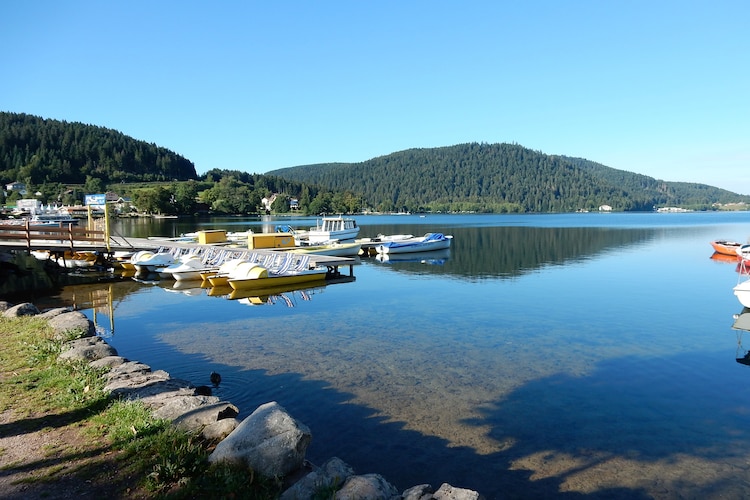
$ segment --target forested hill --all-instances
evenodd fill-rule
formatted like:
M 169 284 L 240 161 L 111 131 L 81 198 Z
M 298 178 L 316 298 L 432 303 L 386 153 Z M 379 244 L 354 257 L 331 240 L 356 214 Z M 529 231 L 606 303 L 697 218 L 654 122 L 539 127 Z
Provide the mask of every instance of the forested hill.
M 585 159 L 548 155 L 514 144 L 469 143 L 446 147 L 406 150 L 354 164 L 337 163 L 302 166 L 272 171 L 260 177 L 276 176 L 273 182 L 277 189 L 263 188 L 279 194 L 299 198 L 301 206 L 311 210 L 327 210 L 324 196 L 319 206 L 312 203 L 311 194 L 329 190 L 350 201 L 346 204 L 349 210 L 367 209 L 386 211 L 562 212 L 597 209 L 603 204 L 618 210 L 651 210 L 656 206 L 675 206 L 706 210 L 716 203 L 724 204 L 742 202 L 750 205 L 750 197 L 705 185 L 657 180 L 646 176 L 611 168 Z M 47 119 L 25 114 L 0 112 L 0 185 L 18 181 L 38 187 L 42 192 L 53 183 L 101 186 L 131 182 L 150 182 L 198 179 L 193 163 L 168 149 L 131 138 L 118 131 L 97 126 Z M 285 184 L 282 179 L 307 186 Z
M 652 210 L 654 206 L 677 206 L 700 209 L 708 208 L 714 203 L 750 202 L 750 196 L 744 196 L 706 185 L 661 181 L 642 175 L 614 169 L 586 160 L 545 154 L 514 144 L 490 144 L 470 143 L 446 147 L 423 149 L 411 149 L 353 164 L 341 163 L 308 165 L 275 170 L 266 174 L 309 184 L 316 184 L 335 191 L 352 191 L 361 195 L 365 205 L 377 210 L 388 211 L 406 210 L 411 211 L 562 212 L 581 210 L 595 210 L 602 205 L 608 205 L 617 210 Z
M 194 164 L 185 158 L 171 151 L 147 142 L 137 140 L 111 129 L 79 123 L 54 120 L 23 114 L 0 112 L 0 180 L 3 184 L 18 181 L 40 185 L 46 182 L 57 182 L 67 184 L 83 184 L 88 176 L 97 178 L 105 183 L 186 180 L 197 178 Z

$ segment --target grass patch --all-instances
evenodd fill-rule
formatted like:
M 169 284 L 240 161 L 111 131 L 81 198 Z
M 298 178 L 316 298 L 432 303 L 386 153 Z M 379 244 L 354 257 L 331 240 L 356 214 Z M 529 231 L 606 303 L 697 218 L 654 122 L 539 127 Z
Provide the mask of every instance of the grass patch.
M 123 482 L 132 493 L 136 489 L 150 496 L 164 498 L 236 498 L 263 499 L 278 498 L 282 485 L 275 479 L 261 478 L 246 468 L 225 464 L 212 465 L 208 463 L 209 450 L 204 442 L 197 436 L 174 427 L 168 421 L 155 419 L 141 402 L 110 400 L 104 390 L 104 370 L 91 368 L 86 362 L 57 362 L 63 342 L 55 340 L 46 321 L 31 317 L 13 318 L 0 318 L 0 335 L 5 340 L 0 345 L 0 411 L 11 410 L 15 421 L 2 426 L 10 436 L 37 431 L 55 434 L 63 443 L 37 450 L 51 459 L 58 455 L 63 465 L 55 464 L 23 482 L 54 482 L 62 475 L 76 474 L 83 481 L 94 478 L 104 469 L 117 471 L 117 481 L 97 486 L 100 493 L 108 486 L 112 489 L 103 496 L 117 496 L 122 494 Z M 11 464 L 2 468 L 24 468 L 25 464 Z
M 144 486 L 150 491 L 166 498 L 228 497 L 235 498 L 264 499 L 276 498 L 280 493 L 281 484 L 274 480 L 255 476 L 249 469 L 228 464 L 211 465 L 208 461 L 209 451 L 204 443 L 198 436 L 176 428 L 167 421 L 153 418 L 148 408 L 138 402 L 114 401 L 107 409 L 92 419 L 94 425 L 89 429 L 96 437 L 105 438 L 117 449 L 123 452 L 122 461 L 127 464 L 129 473 L 145 478 Z
M 102 370 L 93 368 L 83 362 L 58 363 L 57 358 L 62 348 L 63 341 L 80 336 L 81 332 L 75 332 L 62 341 L 53 339 L 53 332 L 45 320 L 31 317 L 3 318 L 0 322 L 0 335 L 4 340 L 0 350 L 0 365 L 3 371 L 2 376 L 3 383 L 0 387 L 0 409 L 12 409 L 20 414 L 75 412 L 80 411 L 88 407 L 97 408 L 106 402 L 107 397 L 103 390 Z

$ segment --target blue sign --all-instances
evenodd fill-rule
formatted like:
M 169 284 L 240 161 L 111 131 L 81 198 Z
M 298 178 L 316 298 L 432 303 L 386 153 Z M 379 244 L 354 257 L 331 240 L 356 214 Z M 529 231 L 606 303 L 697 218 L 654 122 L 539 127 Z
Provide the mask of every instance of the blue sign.
M 106 194 L 88 194 L 90 195 L 85 195 L 84 200 L 86 206 L 102 206 L 106 205 Z

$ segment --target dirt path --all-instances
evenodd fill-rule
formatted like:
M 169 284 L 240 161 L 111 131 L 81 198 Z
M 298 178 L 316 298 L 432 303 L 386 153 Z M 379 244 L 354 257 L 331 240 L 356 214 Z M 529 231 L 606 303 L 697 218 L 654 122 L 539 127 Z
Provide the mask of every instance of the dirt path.
M 49 415 L 25 416 L 20 418 L 11 410 L 0 413 L 0 499 L 54 499 L 147 498 L 145 492 L 134 487 L 138 481 L 117 470 L 116 453 L 106 445 L 98 446 L 83 435 L 78 423 L 64 423 L 61 416 Z

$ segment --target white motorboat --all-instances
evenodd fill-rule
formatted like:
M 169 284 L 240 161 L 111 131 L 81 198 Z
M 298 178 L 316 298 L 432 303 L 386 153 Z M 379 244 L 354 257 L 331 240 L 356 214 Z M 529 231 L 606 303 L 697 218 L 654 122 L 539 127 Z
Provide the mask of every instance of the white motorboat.
M 306 232 L 302 234 L 306 240 L 306 243 L 311 245 L 327 243 L 333 241 L 343 241 L 354 240 L 360 231 L 359 227 L 354 219 L 339 216 L 337 217 L 324 217 L 318 220 L 316 226 L 311 228 Z
M 327 244 L 313 245 L 292 248 L 289 252 L 302 254 L 335 256 L 344 257 L 356 256 L 360 253 L 361 244 L 357 242 L 343 242 L 335 241 Z
M 440 233 L 426 233 L 424 236 L 396 241 L 383 242 L 375 247 L 377 254 L 383 254 L 409 253 L 439 250 L 450 248 L 451 243 L 453 236 Z
M 33 215 L 28 223 L 33 226 L 38 226 L 51 225 L 56 226 L 60 224 L 70 224 L 77 225 L 79 221 L 71 216 L 71 215 L 58 212 L 48 212 Z
M 391 241 L 399 241 L 414 238 L 413 234 L 400 234 L 388 235 L 378 234 L 378 236 L 370 238 L 363 238 L 356 240 L 361 246 L 361 253 L 365 256 L 376 255 L 376 246 L 383 243 Z

